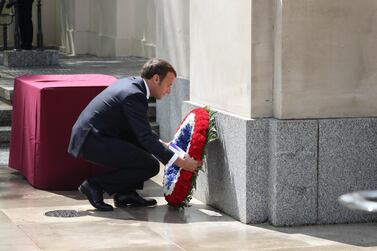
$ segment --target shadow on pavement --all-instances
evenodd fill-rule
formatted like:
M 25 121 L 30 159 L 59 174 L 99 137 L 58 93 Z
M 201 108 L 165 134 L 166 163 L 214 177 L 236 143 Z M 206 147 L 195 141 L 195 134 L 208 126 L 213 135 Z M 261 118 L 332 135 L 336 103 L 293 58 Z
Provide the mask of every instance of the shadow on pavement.
M 304 226 L 290 227 L 274 227 L 268 224 L 256 225 L 251 225 L 257 227 L 258 227 L 287 234 L 304 235 L 332 241 L 340 243 L 352 245 L 362 247 L 377 247 L 377 223 L 360 223 L 358 224 L 343 224 L 321 225 Z

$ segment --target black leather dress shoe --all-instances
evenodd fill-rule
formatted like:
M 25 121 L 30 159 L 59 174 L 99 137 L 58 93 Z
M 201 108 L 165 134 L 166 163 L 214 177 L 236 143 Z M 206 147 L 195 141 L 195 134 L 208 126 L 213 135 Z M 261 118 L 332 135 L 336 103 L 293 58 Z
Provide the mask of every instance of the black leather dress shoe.
M 118 194 L 120 193 L 115 194 L 114 199 L 114 203 L 115 207 L 125 207 L 129 206 L 140 207 L 144 207 L 153 206 L 157 204 L 157 201 L 154 199 L 146 199 L 140 196 L 137 192 L 131 192 L 127 194 Z
M 81 193 L 85 195 L 93 207 L 94 207 L 100 211 L 110 211 L 114 209 L 111 205 L 104 203 L 103 198 L 103 190 L 94 185 L 91 185 L 86 179 L 79 187 L 78 189 Z

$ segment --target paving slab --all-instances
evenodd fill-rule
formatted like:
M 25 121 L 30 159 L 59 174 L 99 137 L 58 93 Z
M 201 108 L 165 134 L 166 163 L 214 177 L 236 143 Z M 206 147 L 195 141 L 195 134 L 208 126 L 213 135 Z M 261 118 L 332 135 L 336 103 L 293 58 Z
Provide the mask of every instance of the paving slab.
M 276 227 L 266 224 L 249 225 L 238 222 L 227 215 L 194 199 L 190 207 L 183 210 L 177 210 L 167 205 L 164 199 L 161 185 L 162 177 L 162 164 L 160 174 L 147 182 L 141 195 L 156 198 L 159 205 L 149 208 L 132 208 L 116 209 L 112 212 L 99 212 L 93 209 L 85 199 L 76 191 L 65 192 L 53 191 L 45 191 L 32 188 L 16 170 L 0 166 L 0 250 L 180 250 L 321 250 L 372 250 L 377 248 L 377 224 L 361 224 L 289 227 Z M 75 210 L 85 213 L 73 218 L 50 217 L 45 213 L 57 210 Z M 106 197 L 106 202 L 112 203 L 111 197 Z

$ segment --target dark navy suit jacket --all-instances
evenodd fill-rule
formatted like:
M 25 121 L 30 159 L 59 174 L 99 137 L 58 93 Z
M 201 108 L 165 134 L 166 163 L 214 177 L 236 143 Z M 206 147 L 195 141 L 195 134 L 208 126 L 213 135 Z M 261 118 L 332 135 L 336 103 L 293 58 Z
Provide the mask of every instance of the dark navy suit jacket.
M 89 132 L 93 130 L 96 132 L 106 136 L 118 138 L 135 144 L 152 154 L 164 164 L 168 163 L 174 154 L 171 150 L 167 149 L 159 142 L 159 137 L 152 131 L 147 117 L 148 101 L 146 95 L 146 89 L 143 79 L 139 77 L 130 77 L 116 81 L 94 98 L 82 112 L 73 127 L 68 152 L 76 157 L 79 156 L 82 147 Z

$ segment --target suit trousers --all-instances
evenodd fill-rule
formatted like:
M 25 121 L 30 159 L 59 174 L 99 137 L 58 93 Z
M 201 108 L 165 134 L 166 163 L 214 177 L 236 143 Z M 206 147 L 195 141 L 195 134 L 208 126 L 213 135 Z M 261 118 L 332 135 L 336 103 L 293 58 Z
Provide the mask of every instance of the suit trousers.
M 80 156 L 84 159 L 94 164 L 103 166 L 109 169 L 109 171 L 103 174 L 94 176 L 89 178 L 87 182 L 100 186 L 104 191 L 110 195 L 117 193 L 124 194 L 137 189 L 142 189 L 145 181 L 159 173 L 159 161 L 153 156 L 135 144 L 122 139 L 104 135 L 92 129 L 88 134 L 80 153 Z

